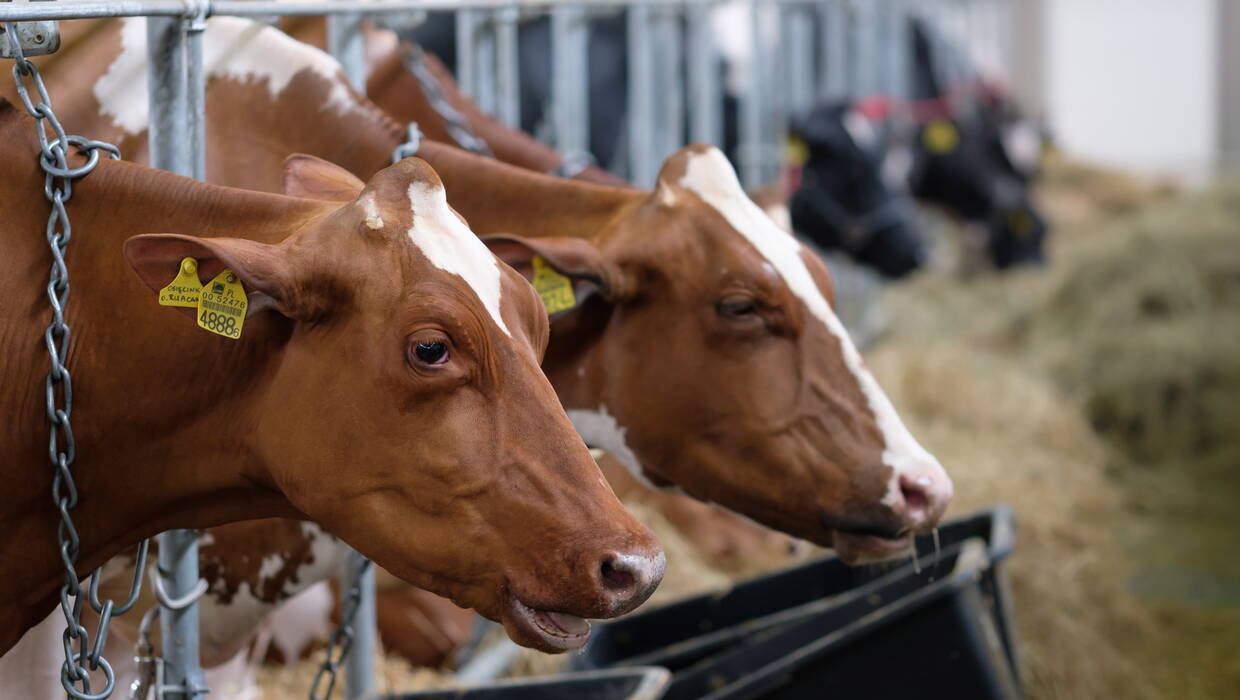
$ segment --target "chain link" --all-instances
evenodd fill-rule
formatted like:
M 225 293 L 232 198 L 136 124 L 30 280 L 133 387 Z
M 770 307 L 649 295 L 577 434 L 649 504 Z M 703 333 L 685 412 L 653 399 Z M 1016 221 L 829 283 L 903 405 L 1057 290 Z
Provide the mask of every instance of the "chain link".
M 113 669 L 102 654 L 111 618 L 130 610 L 138 600 L 148 543 L 144 540 L 138 547 L 134 576 L 127 599 L 118 606 L 113 600 L 99 601 L 98 589 L 103 569 L 94 570 L 88 591 L 83 590 L 76 569 L 81 539 L 69 512 L 77 505 L 79 494 L 71 469 L 77 454 L 71 423 L 73 396 L 71 375 L 64 362 L 68 355 L 71 335 L 65 316 L 70 289 L 65 253 L 73 233 L 66 206 L 72 196 L 74 182 L 92 172 L 99 163 L 101 150 L 114 160 L 121 156 L 115 145 L 67 134 L 53 110 L 50 97 L 35 65 L 23 55 L 14 23 L 5 23 L 6 35 L 16 59 L 12 71 L 18 95 L 25 110 L 36 120 L 36 132 L 40 146 L 39 164 L 45 175 L 43 192 L 52 207 L 45 233 L 53 260 L 46 291 L 53 318 L 43 335 L 51 366 L 45 380 L 46 414 L 50 424 L 48 454 L 53 469 L 52 500 L 60 515 L 57 531 L 59 554 L 65 569 L 59 604 L 67 625 L 62 638 L 65 659 L 61 669 L 61 683 L 68 695 L 77 700 L 102 700 L 110 696 L 116 684 Z M 86 602 L 100 616 L 93 647 L 88 630 L 80 622 Z M 93 694 L 88 672 L 102 669 L 106 686 Z M 86 162 L 75 167 L 70 165 L 69 148 L 73 146 Z M 32 100 L 27 78 L 37 97 Z
M 418 45 L 410 45 L 410 50 L 404 54 L 405 65 L 417 78 L 430 105 L 444 121 L 448 134 L 464 149 L 478 154 L 495 157 L 485 141 L 473 133 L 465 116 L 447 100 L 437 80 L 425 63 L 423 50 Z
M 361 603 L 362 591 L 361 583 L 365 574 L 372 565 L 371 560 L 358 556 L 353 579 L 354 583 L 346 593 L 342 601 L 340 619 L 327 643 L 325 650 L 325 658 L 317 672 L 309 692 L 309 700 L 329 700 L 334 690 L 339 670 L 347 658 L 352 646 L 354 635 L 353 623 Z M 326 686 L 321 695 L 319 689 L 325 682 Z

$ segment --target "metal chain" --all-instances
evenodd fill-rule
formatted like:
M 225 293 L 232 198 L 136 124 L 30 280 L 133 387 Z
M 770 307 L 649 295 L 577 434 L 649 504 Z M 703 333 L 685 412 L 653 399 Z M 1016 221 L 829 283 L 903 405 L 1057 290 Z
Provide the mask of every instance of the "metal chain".
M 363 557 L 357 557 L 357 569 L 353 578 L 355 582 L 346 593 L 342 601 L 340 619 L 327 643 L 325 650 L 325 658 L 317 672 L 309 692 L 309 700 L 329 700 L 335 687 L 338 671 L 350 652 L 354 637 L 353 622 L 359 608 L 362 594 L 361 583 L 363 576 L 372 565 L 371 561 Z M 326 681 L 326 689 L 320 695 L 319 688 Z
M 484 140 L 475 135 L 470 128 L 466 117 L 447 100 L 437 80 L 425 63 L 423 50 L 418 45 L 411 45 L 409 51 L 404 54 L 405 65 L 417 78 L 430 105 L 444 121 L 447 132 L 462 148 L 478 154 L 494 157 L 493 153 Z
M 415 156 L 420 149 L 423 139 L 423 135 L 417 123 L 418 122 L 410 122 L 407 127 L 407 136 L 406 141 L 400 144 L 394 149 L 391 159 L 394 164 L 405 158 Z
M 77 451 L 71 425 L 73 391 L 70 373 L 64 362 L 68 354 L 71 336 L 65 315 L 70 288 L 65 253 L 73 233 L 66 206 L 72 195 L 74 182 L 95 170 L 103 150 L 112 160 L 121 157 L 115 145 L 67 134 L 53 110 L 50 97 L 36 67 L 23 55 L 14 23 L 5 23 L 6 37 L 16 58 L 12 71 L 18 96 L 27 112 L 36 120 L 36 132 L 40 145 L 39 164 L 45 175 L 44 194 L 52 206 L 45 233 L 53 260 L 46 290 L 53 317 L 43 336 L 51 366 L 45 380 L 46 414 L 50 424 L 48 456 L 53 467 L 52 500 L 61 515 L 57 530 L 59 554 L 64 566 L 64 581 L 60 590 L 60 607 L 67 625 L 62 637 L 65 658 L 61 670 L 61 683 L 68 695 L 78 700 L 102 700 L 110 696 L 116 683 L 113 668 L 102 655 L 111 618 L 130 610 L 138 599 L 148 543 L 144 540 L 138 547 L 134 576 L 127 600 L 118 606 L 112 599 L 100 602 L 98 591 L 103 568 L 94 570 L 88 592 L 83 590 L 76 569 L 81 539 L 70 515 L 80 496 L 71 470 Z M 93 646 L 81 619 L 85 601 L 100 617 Z M 105 688 L 92 694 L 89 672 L 101 669 L 105 677 Z M 67 151 L 71 144 L 87 162 L 71 168 Z M 36 91 L 38 102 L 32 101 L 26 82 L 27 77 Z

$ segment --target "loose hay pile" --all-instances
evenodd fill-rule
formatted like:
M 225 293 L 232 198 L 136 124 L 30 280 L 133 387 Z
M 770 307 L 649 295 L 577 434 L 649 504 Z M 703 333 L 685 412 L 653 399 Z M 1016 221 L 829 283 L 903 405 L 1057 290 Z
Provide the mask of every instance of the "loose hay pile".
M 1240 676 L 1240 547 L 1234 544 L 1240 522 L 1240 274 L 1240 189 L 1229 186 L 1190 195 L 1061 164 L 1053 168 L 1043 195 L 1057 227 L 1049 270 L 965 281 L 931 273 L 888 294 L 892 333 L 871 353 L 871 363 L 914 430 L 942 460 L 958 483 L 954 514 L 1000 500 L 1015 505 L 1020 532 L 1011 571 L 1030 697 L 1234 697 Z
M 1011 567 L 1026 688 L 1031 698 L 1233 698 L 1240 683 L 1240 523 L 1240 236 L 1240 188 L 1226 187 L 1188 196 L 1112 174 L 1054 163 L 1042 194 L 1056 229 L 1048 270 L 969 278 L 932 272 L 888 292 L 889 332 L 869 353 L 869 362 L 914 432 L 948 467 L 958 487 L 953 515 L 1003 501 L 1015 506 L 1020 534 Z M 669 556 L 669 572 L 657 600 L 728 585 L 729 577 L 696 554 L 661 516 L 635 502 L 632 507 L 655 528 Z M 452 680 L 389 657 L 379 673 L 380 690 L 438 687 Z M 289 671 L 264 670 L 264 698 L 302 698 L 313 674 L 313 662 Z M 563 659 L 526 651 L 517 665 L 520 673 L 553 671 Z

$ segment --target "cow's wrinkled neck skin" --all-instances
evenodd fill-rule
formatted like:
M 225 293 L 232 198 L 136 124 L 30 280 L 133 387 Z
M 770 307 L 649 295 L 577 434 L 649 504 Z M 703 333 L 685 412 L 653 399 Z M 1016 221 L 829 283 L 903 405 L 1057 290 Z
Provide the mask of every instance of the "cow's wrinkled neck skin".
M 83 537 L 77 570 L 84 575 L 141 538 L 174 527 L 206 527 L 249 518 L 300 515 L 272 485 L 260 458 L 246 443 L 264 397 L 263 389 L 292 326 L 272 312 L 252 316 L 245 326 L 245 343 L 211 336 L 172 309 L 162 308 L 124 260 L 121 244 L 139 233 L 173 231 L 210 236 L 236 235 L 274 243 L 333 207 L 296 199 L 224 190 L 124 163 L 106 162 L 76 186 L 69 208 L 75 230 L 67 256 L 72 289 L 66 314 L 74 338 L 67 362 L 74 381 L 73 427 L 79 450 L 73 469 L 81 499 L 72 513 Z M 36 165 L 32 123 L 7 104 L 0 107 L 0 142 L 6 145 L 6 167 L 0 171 L 0 189 L 5 196 L 4 256 L 0 258 L 0 345 L 7 349 L 0 362 L 5 408 L 0 427 L 0 454 L 6 455 L 0 481 L 6 504 L 0 515 L 0 654 L 50 611 L 62 573 L 55 540 L 57 517 L 50 498 L 52 470 L 48 462 L 43 380 L 49 363 L 41 336 L 50 316 L 45 293 L 50 257 L 43 234 L 48 209 Z

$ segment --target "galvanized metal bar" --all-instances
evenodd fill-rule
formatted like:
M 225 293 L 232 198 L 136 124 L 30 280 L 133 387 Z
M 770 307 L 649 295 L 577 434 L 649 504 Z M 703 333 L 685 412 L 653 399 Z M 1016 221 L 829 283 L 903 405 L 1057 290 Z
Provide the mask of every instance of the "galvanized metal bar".
M 627 16 L 628 103 L 630 180 L 640 186 L 652 186 L 658 175 L 658 161 L 655 155 L 655 65 L 651 49 L 653 12 L 651 7 L 643 4 L 630 7 Z
M 813 29 L 813 16 L 809 7 L 799 4 L 784 4 L 781 10 L 780 24 L 781 40 L 778 44 L 782 50 L 782 57 L 785 80 L 779 82 L 784 88 L 783 108 L 786 114 L 802 113 L 812 107 L 815 97 Z
M 909 45 L 907 9 L 903 0 L 886 0 L 886 29 L 885 92 L 899 98 L 906 97 L 909 93 Z
M 654 62 L 658 68 L 654 75 L 656 83 L 655 98 L 656 109 L 653 156 L 659 162 L 684 145 L 684 81 L 682 75 L 683 57 L 679 7 L 675 2 L 652 7 L 652 27 Z
M 346 696 L 348 700 L 367 700 L 375 694 L 374 665 L 377 633 L 375 591 L 375 566 L 363 566 L 364 556 L 355 551 L 350 551 L 344 569 L 341 591 L 349 591 L 354 585 L 358 586 L 361 594 L 356 612 L 353 619 L 353 639 L 346 662 Z
M 824 99 L 838 99 L 848 94 L 849 51 L 848 20 L 843 0 L 830 0 L 818 6 L 818 23 L 821 40 L 820 45 L 820 97 Z
M 472 9 L 460 9 L 455 14 L 456 75 L 457 86 L 461 93 L 470 99 L 474 99 L 476 95 L 476 88 L 475 81 L 476 69 L 474 63 L 476 56 L 474 44 L 477 33 L 475 25 L 476 15 Z
M 687 74 L 689 99 L 689 137 L 694 142 L 716 144 L 722 143 L 722 96 L 710 14 L 711 8 L 709 4 L 698 2 L 690 4 L 687 10 L 688 40 Z
M 492 20 L 494 12 L 485 10 L 472 10 L 475 20 L 474 53 L 473 66 L 474 70 L 473 83 L 474 101 L 484 113 L 495 115 L 496 107 L 496 80 L 497 60 L 495 26 Z
M 589 152 L 588 56 L 588 27 L 587 16 L 582 7 L 574 5 L 558 5 L 551 12 L 552 73 L 551 94 L 551 114 L 556 148 L 563 152 Z
M 878 89 L 879 63 L 879 44 L 875 12 L 872 4 L 853 0 L 851 4 L 851 27 L 850 36 L 852 41 L 850 63 L 853 70 L 850 81 L 850 95 L 855 96 L 871 93 Z
M 365 49 L 361 23 L 362 17 L 361 13 L 334 14 L 327 18 L 327 50 L 339 61 L 346 76 L 351 84 L 361 92 L 365 94 Z
M 501 123 L 513 128 L 520 128 L 520 91 L 518 29 L 519 10 L 514 2 L 509 6 L 494 11 L 492 18 L 495 41 L 495 115 Z
M 753 1 L 750 6 L 750 39 L 751 50 L 750 83 L 740 99 L 740 136 L 738 148 L 742 183 L 748 190 L 764 185 L 764 150 L 763 146 L 765 62 L 761 37 L 759 3 Z
M 185 22 L 186 32 L 186 114 L 192 177 L 199 180 L 206 180 L 205 127 L 205 108 L 206 72 L 204 67 L 203 50 L 203 33 L 206 28 L 206 16 L 189 17 Z
M 161 17 L 147 19 L 149 118 L 149 146 L 152 166 L 194 178 L 201 172 L 203 157 L 196 153 L 203 143 L 201 112 L 191 120 L 190 107 L 201 110 L 203 103 L 201 43 L 196 54 L 187 52 L 186 19 Z M 198 608 L 195 602 L 184 607 L 162 609 L 160 614 L 165 696 L 174 700 L 191 700 L 206 691 L 199 662 Z M 173 600 L 192 593 L 199 582 L 197 533 L 189 530 L 173 530 L 161 534 L 157 567 L 163 588 Z M 194 75 L 193 91 L 198 94 L 191 98 L 190 72 Z M 189 60 L 195 64 L 191 72 L 186 65 Z M 191 121 L 198 133 L 191 132 Z

